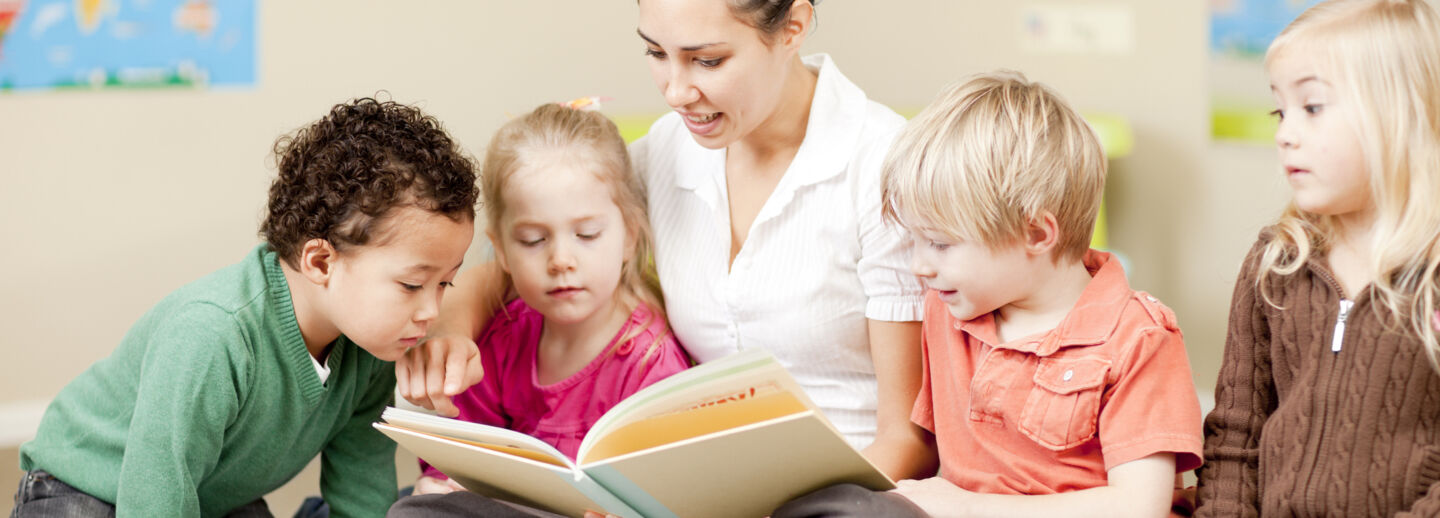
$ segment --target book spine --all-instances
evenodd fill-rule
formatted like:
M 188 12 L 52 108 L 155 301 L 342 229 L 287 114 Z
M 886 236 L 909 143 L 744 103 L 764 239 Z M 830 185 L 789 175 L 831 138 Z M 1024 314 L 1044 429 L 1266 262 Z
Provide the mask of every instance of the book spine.
M 639 513 L 635 516 L 642 516 L 648 518 L 679 518 L 676 514 L 652 497 L 649 493 L 633 483 L 625 476 L 609 465 L 601 465 L 584 468 L 585 473 L 592 479 Z
M 627 504 L 625 500 L 619 497 L 595 479 L 582 473 L 579 478 L 570 478 L 569 483 L 578 491 L 601 507 L 607 513 L 628 518 L 648 518 L 652 515 Z M 663 516 L 675 516 L 672 514 Z

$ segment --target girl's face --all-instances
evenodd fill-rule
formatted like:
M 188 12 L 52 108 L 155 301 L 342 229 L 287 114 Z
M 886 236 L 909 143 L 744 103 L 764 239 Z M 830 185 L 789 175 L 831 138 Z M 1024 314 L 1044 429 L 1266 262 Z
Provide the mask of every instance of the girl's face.
M 387 216 L 389 226 L 374 244 L 351 248 L 339 253 L 330 268 L 324 303 L 331 322 L 339 332 L 379 359 L 392 362 L 426 335 L 430 322 L 437 317 L 441 298 L 456 274 L 473 237 L 473 221 L 455 221 L 446 216 L 414 207 L 401 207 Z
M 796 50 L 778 40 L 768 45 L 758 30 L 736 18 L 724 0 L 639 0 L 639 33 L 645 44 L 652 77 L 671 108 L 678 112 L 698 144 L 710 149 L 724 148 L 750 134 L 774 113 L 781 100 L 786 69 Z
M 1275 139 L 1287 179 L 1294 192 L 1294 201 L 1297 207 L 1309 213 L 1332 216 L 1349 216 L 1365 214 L 1372 206 L 1368 175 L 1356 125 L 1358 107 L 1349 105 L 1338 93 L 1332 77 L 1327 77 L 1312 54 L 1291 50 L 1272 59 L 1268 70 L 1280 120 Z
M 550 160 L 539 163 L 522 165 L 511 177 L 501 191 L 506 208 L 499 224 L 499 235 L 491 235 L 498 262 L 511 277 L 519 297 L 547 318 L 547 324 L 582 324 L 594 318 L 608 318 L 616 310 L 616 293 L 625 259 L 633 248 L 632 238 L 624 225 L 622 213 L 609 194 L 611 189 L 578 160 Z

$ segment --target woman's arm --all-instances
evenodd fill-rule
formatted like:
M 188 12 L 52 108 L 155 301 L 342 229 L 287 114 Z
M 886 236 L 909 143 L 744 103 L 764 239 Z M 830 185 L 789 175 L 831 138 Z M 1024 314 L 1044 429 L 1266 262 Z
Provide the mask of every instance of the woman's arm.
M 1058 516 L 1081 517 L 1165 517 L 1170 510 L 1175 468 L 1174 454 L 1159 453 L 1116 466 L 1107 472 L 1109 485 L 1090 489 L 1045 495 L 1005 495 L 974 493 L 962 489 L 939 477 L 916 481 L 901 481 L 895 492 L 910 499 L 934 518 L 978 516 L 1045 517 Z
M 432 322 L 426 338 L 420 345 L 407 351 L 396 363 L 397 387 L 402 397 L 414 404 L 449 417 L 458 416 L 458 409 L 450 402 L 450 397 L 460 393 L 481 380 L 484 374 L 478 349 L 474 340 L 503 302 L 507 289 L 504 273 L 496 262 L 490 261 L 471 268 L 458 275 L 454 287 L 448 291 L 442 303 L 439 318 Z
M 875 441 L 863 451 L 864 455 L 887 475 L 896 480 L 931 476 L 936 472 L 938 461 L 933 435 L 910 421 L 910 416 L 921 381 L 920 322 L 890 322 L 870 319 L 868 323 L 871 354 L 874 363 L 878 388 L 877 433 Z

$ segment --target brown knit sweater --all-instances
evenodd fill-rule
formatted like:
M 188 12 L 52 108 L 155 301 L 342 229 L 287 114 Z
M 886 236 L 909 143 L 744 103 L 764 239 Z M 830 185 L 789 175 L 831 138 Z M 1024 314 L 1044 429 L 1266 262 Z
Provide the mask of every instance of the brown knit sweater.
M 1417 337 L 1401 328 L 1387 330 L 1368 289 L 1356 297 L 1344 320 L 1339 352 L 1332 352 L 1344 292 L 1322 261 L 1313 259 L 1291 276 L 1271 275 L 1267 280 L 1272 298 L 1285 310 L 1266 304 L 1257 287 L 1258 264 L 1268 230 L 1249 252 L 1235 287 L 1223 364 L 1216 390 L 1216 407 L 1205 420 L 1205 464 L 1199 472 L 1198 516 L 1440 516 L 1440 377 L 1431 369 Z

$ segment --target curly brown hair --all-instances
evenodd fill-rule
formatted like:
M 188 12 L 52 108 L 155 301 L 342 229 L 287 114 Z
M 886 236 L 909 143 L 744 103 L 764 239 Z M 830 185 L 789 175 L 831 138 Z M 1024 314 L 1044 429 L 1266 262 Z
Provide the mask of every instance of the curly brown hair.
M 388 212 L 400 206 L 414 206 L 458 220 L 473 220 L 478 193 L 475 164 L 446 133 L 438 120 L 413 107 L 372 98 L 362 98 L 334 106 L 325 117 L 276 141 L 273 151 L 278 164 L 278 176 L 270 187 L 267 213 L 259 232 L 272 250 L 291 267 L 297 267 L 298 254 L 306 241 L 317 238 L 329 241 L 337 249 L 365 245 L 377 236 Z

